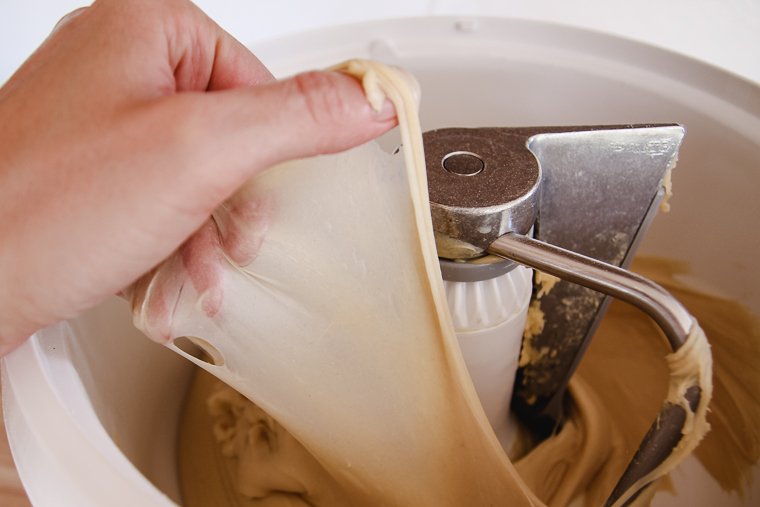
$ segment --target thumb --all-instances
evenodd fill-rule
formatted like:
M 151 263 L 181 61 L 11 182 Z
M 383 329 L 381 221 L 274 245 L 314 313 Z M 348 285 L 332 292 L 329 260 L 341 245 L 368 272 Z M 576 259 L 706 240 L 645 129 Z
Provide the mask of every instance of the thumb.
M 193 158 L 192 170 L 199 192 L 212 192 L 213 203 L 199 196 L 212 209 L 231 194 L 249 178 L 258 172 L 282 161 L 345 150 L 376 138 L 397 124 L 395 110 L 387 100 L 379 112 L 372 109 L 358 80 L 338 72 L 309 72 L 292 78 L 259 86 L 198 94 L 178 94 L 173 97 L 183 108 L 180 114 L 183 132 L 190 134 L 190 139 L 180 136 L 178 149 L 184 151 L 182 159 Z
M 396 113 L 391 103 L 386 100 L 378 112 L 370 105 L 360 82 L 355 78 L 339 72 L 310 72 L 254 89 L 255 95 L 256 112 L 264 122 L 256 121 L 250 125 L 258 136 L 270 147 L 268 155 L 276 162 L 294 158 L 341 151 L 371 140 L 396 125 Z M 250 117 L 240 119 L 245 124 L 251 121 Z
M 326 72 L 311 72 L 294 78 L 258 88 L 255 95 L 258 116 L 238 118 L 243 123 L 241 130 L 254 129 L 257 142 L 246 142 L 246 149 L 252 145 L 256 151 L 250 153 L 251 160 L 255 161 L 252 167 L 241 166 L 243 179 L 248 176 L 248 171 L 267 166 L 284 160 L 343 150 L 367 141 L 381 134 L 395 124 L 395 111 L 389 101 L 385 101 L 379 111 L 373 110 L 357 80 L 343 74 Z M 249 196 L 244 187 L 215 209 L 214 216 L 225 249 L 232 260 L 241 265 L 247 265 L 255 255 L 267 229 L 271 205 L 263 196 Z M 248 99 L 243 93 L 229 99 Z

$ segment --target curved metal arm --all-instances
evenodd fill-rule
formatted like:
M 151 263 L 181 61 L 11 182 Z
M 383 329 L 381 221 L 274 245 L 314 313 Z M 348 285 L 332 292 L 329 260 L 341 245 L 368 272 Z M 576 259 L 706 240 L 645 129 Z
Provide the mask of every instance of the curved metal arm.
M 494 241 L 488 249 L 489 253 L 506 258 L 625 301 L 639 308 L 650 316 L 661 327 L 674 351 L 683 344 L 691 330 L 693 318 L 683 306 L 663 288 L 650 280 L 631 272 L 561 248 L 527 237 L 513 233 L 508 233 Z
M 513 233 L 508 233 L 494 241 L 488 249 L 489 253 L 506 258 L 625 301 L 636 306 L 649 315 L 663 330 L 673 351 L 677 350 L 685 343 L 695 320 L 682 305 L 664 289 L 652 281 L 631 272 L 543 242 Z M 669 456 L 682 437 L 682 428 L 687 415 L 682 406 L 665 403 L 658 417 L 649 429 L 632 460 L 605 504 L 609 507 L 640 478 L 653 470 Z M 686 395 L 693 410 L 698 404 L 701 392 L 699 388 L 693 388 Z

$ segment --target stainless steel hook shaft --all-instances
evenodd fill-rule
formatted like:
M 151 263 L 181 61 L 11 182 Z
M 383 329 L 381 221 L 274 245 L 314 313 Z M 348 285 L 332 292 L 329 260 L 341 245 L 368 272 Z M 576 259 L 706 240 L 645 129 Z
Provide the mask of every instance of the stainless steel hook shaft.
M 693 318 L 683 306 L 665 290 L 654 282 L 629 271 L 596 260 L 516 233 L 508 233 L 495 240 L 488 249 L 489 253 L 515 261 L 569 281 L 612 296 L 634 305 L 646 313 L 661 327 L 674 351 L 678 349 L 686 340 L 693 324 Z
M 567 250 L 515 233 L 509 233 L 496 239 L 488 249 L 489 253 L 500 256 L 620 299 L 634 305 L 649 315 L 660 326 L 674 351 L 679 349 L 686 341 L 694 323 L 693 318 L 679 302 L 660 286 L 650 280 L 625 270 Z M 687 416 L 684 407 L 666 402 L 604 506 L 613 506 L 625 491 L 664 461 L 682 438 L 682 429 Z M 696 410 L 701 394 L 701 386 L 693 386 L 685 395 L 692 411 Z M 559 395 L 564 395 L 565 385 L 558 390 Z M 639 492 L 624 505 L 629 505 Z

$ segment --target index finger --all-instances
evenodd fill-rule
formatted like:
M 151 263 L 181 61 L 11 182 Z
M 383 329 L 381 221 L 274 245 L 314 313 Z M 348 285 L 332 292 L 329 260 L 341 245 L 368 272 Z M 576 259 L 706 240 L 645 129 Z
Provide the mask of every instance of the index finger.
M 192 10 L 189 14 L 171 16 L 166 32 L 169 44 L 169 58 L 175 78 L 177 91 L 212 91 L 254 86 L 274 82 L 274 77 L 255 55 L 241 43 L 218 25 L 196 6 L 188 2 L 184 6 Z

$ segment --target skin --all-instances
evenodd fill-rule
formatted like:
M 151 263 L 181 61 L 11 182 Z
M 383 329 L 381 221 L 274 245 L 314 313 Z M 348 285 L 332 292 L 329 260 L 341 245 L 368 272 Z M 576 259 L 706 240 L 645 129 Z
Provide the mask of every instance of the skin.
M 311 72 L 278 82 L 255 56 L 186 0 L 100 0 L 65 17 L 36 52 L 0 90 L 0 338 L 0 355 L 6 354 L 39 328 L 75 315 L 120 291 L 139 307 L 152 274 L 159 268 L 175 283 L 193 283 L 204 295 L 204 310 L 213 313 L 224 292 L 215 276 L 215 266 L 224 255 L 243 265 L 251 261 L 266 229 L 267 203 L 247 201 L 236 189 L 258 172 L 284 160 L 341 151 L 374 138 L 396 125 L 395 112 L 389 103 L 377 112 L 368 105 L 358 81 L 338 73 Z M 159 341 L 170 324 L 159 296 L 155 305 L 149 334 Z

